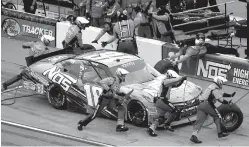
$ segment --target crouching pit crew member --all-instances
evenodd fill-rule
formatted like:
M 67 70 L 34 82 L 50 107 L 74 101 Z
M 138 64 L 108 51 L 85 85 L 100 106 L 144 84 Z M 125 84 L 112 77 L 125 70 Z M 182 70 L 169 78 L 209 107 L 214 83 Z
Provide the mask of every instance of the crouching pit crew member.
M 83 44 L 82 35 L 82 34 L 81 30 L 85 30 L 86 25 L 89 23 L 89 19 L 88 21 L 85 17 L 77 17 L 74 24 L 71 26 L 69 28 L 66 34 L 65 40 L 62 42 L 64 50 L 66 50 L 66 52 L 71 53 L 78 54 L 82 53 L 82 50 L 86 50 L 93 49 L 93 46 L 87 44 Z
M 201 99 L 205 101 L 201 102 L 197 109 L 197 119 L 195 123 L 193 128 L 193 132 L 191 137 L 190 140 L 195 143 L 201 143 L 203 142 L 198 139 L 198 133 L 201 129 L 208 115 L 210 115 L 213 119 L 216 125 L 217 130 L 218 134 L 218 138 L 220 138 L 228 136 L 228 134 L 224 133 L 221 128 L 221 122 L 222 118 L 215 105 L 216 101 L 218 101 L 221 103 L 225 104 L 229 104 L 231 101 L 224 100 L 223 97 L 235 97 L 233 96 L 237 93 L 235 92 L 231 94 L 224 93 L 222 90 L 222 85 L 228 80 L 223 77 L 219 76 L 218 76 L 214 78 L 214 83 L 209 86 L 204 92 Z
M 102 47 L 104 47 L 108 44 L 111 43 L 117 39 L 118 39 L 118 44 L 117 51 L 126 53 L 135 55 L 138 54 L 137 46 L 135 38 L 135 28 L 139 25 L 133 22 L 135 21 L 129 20 L 128 21 L 127 12 L 125 9 L 123 12 L 119 14 L 119 20 L 115 25 L 113 29 L 113 36 L 110 40 L 103 42 L 102 43 Z
M 158 116 L 147 130 L 147 132 L 150 136 L 155 137 L 158 135 L 155 132 L 156 128 L 161 124 L 165 127 L 164 128 L 173 132 L 174 131 L 171 127 L 170 125 L 180 113 L 180 111 L 170 102 L 169 101 L 171 88 L 176 87 L 179 85 L 181 85 L 184 80 L 186 80 L 186 76 L 179 76 L 175 78 L 173 78 L 174 73 L 173 72 L 175 71 L 170 70 L 168 71 L 167 72 L 167 76 L 163 81 L 161 87 L 161 93 L 159 99 L 156 100 L 155 104 L 157 108 L 162 116 Z M 167 113 L 170 112 L 170 114 L 166 120 L 165 119 L 164 117 L 166 113 Z
M 123 132 L 128 131 L 128 128 L 124 125 L 124 121 L 126 112 L 126 109 L 124 105 L 124 101 L 126 101 L 126 100 L 133 91 L 133 90 L 123 97 L 124 96 L 119 96 L 123 94 L 122 93 L 120 90 L 120 84 L 123 82 L 125 82 L 125 78 L 126 76 L 129 72 L 126 70 L 122 68 L 118 68 L 116 71 L 116 76 L 114 77 L 108 77 L 100 81 L 100 83 L 104 89 L 100 97 L 97 105 L 93 113 L 89 115 L 86 119 L 79 121 L 78 125 L 78 129 L 82 131 L 82 127 L 86 127 L 89 123 L 95 119 L 98 114 L 100 114 L 104 107 L 108 105 L 113 102 L 115 103 L 118 109 L 118 117 L 116 131 L 119 132 Z

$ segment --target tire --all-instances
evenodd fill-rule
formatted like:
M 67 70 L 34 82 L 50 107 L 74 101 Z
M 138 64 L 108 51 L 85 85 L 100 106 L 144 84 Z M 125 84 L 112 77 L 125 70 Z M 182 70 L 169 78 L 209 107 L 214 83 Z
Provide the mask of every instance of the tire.
M 64 90 L 57 84 L 52 84 L 48 87 L 47 92 L 48 90 L 47 95 L 47 97 L 49 102 L 53 107 L 57 109 L 61 109 L 62 110 L 67 108 L 67 100 Z
M 222 130 L 225 132 L 232 132 L 239 128 L 243 121 L 243 114 L 241 110 L 236 104 L 232 104 L 231 106 L 229 105 L 225 105 L 223 104 L 221 105 L 217 108 L 221 115 L 222 119 Z
M 134 125 L 139 126 L 147 126 L 148 124 L 148 118 L 147 111 L 145 107 L 142 103 L 143 102 L 141 102 L 137 100 L 133 100 L 129 102 L 127 106 L 128 114 L 127 113 L 128 117 L 128 120 L 134 124 Z
M 247 20 L 240 20 L 242 21 L 238 21 L 236 27 L 235 25 L 236 33 L 235 35 L 236 37 L 247 38 L 248 34 L 247 36 Z
M 173 66 L 169 60 L 165 59 L 166 60 L 160 60 L 159 63 L 158 61 L 154 67 L 156 70 L 162 74 L 165 74 L 167 70 L 171 69 L 178 73 L 179 75 L 179 70 L 177 66 Z

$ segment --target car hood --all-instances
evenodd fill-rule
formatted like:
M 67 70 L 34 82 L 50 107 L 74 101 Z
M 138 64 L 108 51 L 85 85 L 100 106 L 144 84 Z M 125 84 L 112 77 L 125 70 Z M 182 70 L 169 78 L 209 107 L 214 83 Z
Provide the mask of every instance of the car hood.
M 189 81 L 184 81 L 182 85 L 176 88 L 172 88 L 171 90 L 170 97 L 170 102 L 175 103 L 185 102 L 197 97 L 201 94 L 202 90 L 202 88 Z M 164 78 L 164 76 L 161 76 L 151 81 L 139 84 L 133 84 L 124 86 L 135 90 L 137 94 L 136 96 L 147 99 L 149 102 L 153 102 L 154 101 L 154 97 L 159 96 L 160 91 L 160 87 L 162 82 Z

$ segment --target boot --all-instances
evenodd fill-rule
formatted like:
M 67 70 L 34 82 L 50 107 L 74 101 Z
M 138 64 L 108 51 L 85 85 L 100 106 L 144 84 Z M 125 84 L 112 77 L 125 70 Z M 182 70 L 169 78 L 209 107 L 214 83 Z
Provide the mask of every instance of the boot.
M 173 132 L 174 132 L 174 129 L 169 125 L 165 125 L 164 127 L 165 129 L 170 131 Z
M 83 129 L 83 127 L 85 127 L 83 119 L 82 121 L 81 119 L 78 123 L 78 127 L 77 127 L 79 131 L 82 131 Z
M 221 132 L 222 133 L 218 133 L 218 138 L 220 138 L 228 136 L 229 134 Z
M 155 137 L 158 135 L 154 132 L 156 131 L 154 131 L 150 128 L 148 128 L 146 132 L 147 132 L 150 136 Z
M 6 90 L 8 86 L 9 86 L 18 81 L 21 79 L 19 75 L 16 76 L 8 80 L 2 84 L 4 90 Z
M 196 137 L 198 136 L 192 135 L 190 139 L 190 141 L 195 142 L 193 143 L 199 144 L 203 142 Z
M 116 130 L 116 132 L 125 132 L 129 130 L 129 128 L 124 125 L 117 125 Z

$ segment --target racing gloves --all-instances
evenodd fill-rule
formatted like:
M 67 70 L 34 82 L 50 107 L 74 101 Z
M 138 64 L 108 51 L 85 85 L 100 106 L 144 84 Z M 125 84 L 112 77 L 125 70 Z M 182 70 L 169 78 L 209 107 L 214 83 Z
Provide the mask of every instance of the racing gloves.
M 105 41 L 101 43 L 102 47 L 105 47 L 108 43 L 109 42 L 105 42 Z
M 94 43 L 98 44 L 98 41 L 96 40 L 94 40 L 90 43 Z

